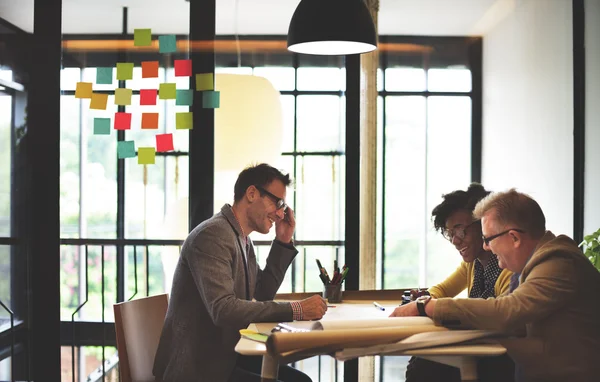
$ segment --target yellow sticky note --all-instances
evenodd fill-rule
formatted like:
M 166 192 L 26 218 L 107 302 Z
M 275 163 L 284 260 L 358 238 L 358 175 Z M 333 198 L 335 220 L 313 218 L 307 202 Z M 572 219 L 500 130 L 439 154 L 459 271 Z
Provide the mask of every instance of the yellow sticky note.
M 214 77 L 213 73 L 200 73 L 202 74 L 197 74 L 195 75 L 196 81 L 196 91 L 214 90 Z
M 76 87 L 75 98 L 92 98 L 92 83 L 86 82 L 77 82 Z
M 131 80 L 133 77 L 133 72 L 134 64 L 132 63 L 121 62 L 116 64 L 117 70 L 117 80 Z
M 101 110 L 106 110 L 108 97 L 108 94 L 97 93 L 93 93 L 91 96 L 90 109 Z
M 156 151 L 154 147 L 141 147 L 139 148 L 138 149 L 138 164 L 155 164 L 155 155 Z
M 134 29 L 134 46 L 149 46 L 152 44 L 152 40 L 151 29 Z
M 115 89 L 115 104 L 118 105 L 131 105 L 132 91 L 132 89 L 122 88 L 119 88 Z
M 159 99 L 176 99 L 176 84 L 174 83 L 163 83 L 159 84 Z
M 179 112 L 177 113 L 176 114 L 176 129 L 192 129 L 193 127 L 193 113 L 191 112 Z

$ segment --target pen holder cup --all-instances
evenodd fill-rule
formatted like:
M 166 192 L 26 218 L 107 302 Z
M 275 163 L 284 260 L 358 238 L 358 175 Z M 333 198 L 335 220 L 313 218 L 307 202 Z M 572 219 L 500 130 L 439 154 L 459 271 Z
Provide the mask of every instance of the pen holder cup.
M 323 294 L 323 298 L 328 299 L 326 300 L 330 303 L 340 303 L 342 300 L 342 295 L 341 284 L 326 284 L 328 285 L 324 285 Z

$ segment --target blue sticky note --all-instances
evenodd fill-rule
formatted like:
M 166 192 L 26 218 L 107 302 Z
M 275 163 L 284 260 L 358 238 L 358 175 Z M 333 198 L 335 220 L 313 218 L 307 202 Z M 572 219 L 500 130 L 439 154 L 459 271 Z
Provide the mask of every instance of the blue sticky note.
M 109 84 L 109 85 L 113 83 L 113 68 L 111 67 L 99 67 L 97 68 L 96 79 L 96 83 L 99 84 Z
M 159 53 L 171 53 L 176 52 L 177 49 L 176 44 L 176 36 L 174 35 L 162 35 L 160 36 L 159 37 Z
M 219 108 L 220 106 L 220 92 L 218 91 L 203 91 L 202 94 L 202 104 L 203 108 Z
M 191 106 L 193 102 L 193 90 L 189 89 L 184 89 L 186 90 L 177 90 L 176 93 L 176 105 L 181 106 Z
M 136 155 L 135 149 L 135 145 L 134 141 L 118 141 L 117 149 L 118 159 L 121 159 L 135 157 Z
M 109 118 L 94 118 L 94 135 L 110 135 L 111 125 L 111 119 Z

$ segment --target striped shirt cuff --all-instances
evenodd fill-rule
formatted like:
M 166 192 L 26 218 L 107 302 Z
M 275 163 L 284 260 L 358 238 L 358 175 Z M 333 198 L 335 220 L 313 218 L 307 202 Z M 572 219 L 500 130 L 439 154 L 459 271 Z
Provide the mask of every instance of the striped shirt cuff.
M 294 301 L 290 303 L 293 311 L 293 320 L 298 321 L 303 320 L 303 315 L 302 308 L 300 302 L 296 301 Z

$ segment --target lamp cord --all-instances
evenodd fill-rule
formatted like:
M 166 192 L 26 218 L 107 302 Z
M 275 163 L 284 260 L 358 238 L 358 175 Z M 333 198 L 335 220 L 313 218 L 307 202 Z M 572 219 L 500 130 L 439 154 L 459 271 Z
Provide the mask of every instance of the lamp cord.
M 234 5 L 234 32 L 236 44 L 237 58 L 238 68 L 242 67 L 241 66 L 241 53 L 239 37 L 238 32 L 238 10 L 239 0 L 235 0 Z

